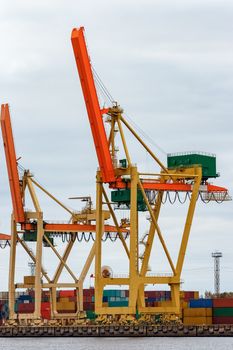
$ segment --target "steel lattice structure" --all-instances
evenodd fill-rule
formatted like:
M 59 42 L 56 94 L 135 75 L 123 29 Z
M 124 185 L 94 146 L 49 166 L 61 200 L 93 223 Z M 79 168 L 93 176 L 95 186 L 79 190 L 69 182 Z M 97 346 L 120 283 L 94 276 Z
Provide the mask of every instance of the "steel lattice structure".
M 216 251 L 212 253 L 212 257 L 214 258 L 214 293 L 217 295 L 221 294 L 220 293 L 220 258 L 223 256 L 221 252 L 217 251 Z

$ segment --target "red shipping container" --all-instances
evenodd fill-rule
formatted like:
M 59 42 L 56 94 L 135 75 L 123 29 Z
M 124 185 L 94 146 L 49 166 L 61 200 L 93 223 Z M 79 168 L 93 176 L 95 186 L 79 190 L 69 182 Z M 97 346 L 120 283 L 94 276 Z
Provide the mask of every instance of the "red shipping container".
M 84 296 L 94 296 L 94 288 L 90 288 L 88 289 L 84 289 L 83 292 Z
M 42 302 L 41 305 L 41 311 L 47 311 L 45 310 L 50 311 L 50 302 Z
M 213 324 L 232 324 L 233 326 L 233 317 L 225 316 L 226 317 L 221 316 L 223 317 L 213 317 Z
M 184 291 L 184 299 L 185 301 L 189 301 L 190 299 L 194 299 L 194 291 Z
M 34 303 L 19 303 L 18 306 L 18 313 L 33 313 L 34 311 Z
M 51 319 L 51 307 L 50 302 L 42 302 L 41 305 L 41 317 L 44 319 Z
M 94 311 L 94 303 L 92 302 L 85 302 L 84 304 L 83 302 L 83 307 L 85 311 Z
M 129 297 L 129 290 L 125 290 L 125 297 Z
M 76 295 L 76 290 L 63 290 L 59 291 L 59 297 L 72 297 Z
M 217 299 L 213 299 L 213 306 L 214 308 L 221 307 L 233 307 L 233 298 L 215 298 Z
M 43 319 L 51 319 L 51 312 L 46 310 L 41 310 L 41 315 Z

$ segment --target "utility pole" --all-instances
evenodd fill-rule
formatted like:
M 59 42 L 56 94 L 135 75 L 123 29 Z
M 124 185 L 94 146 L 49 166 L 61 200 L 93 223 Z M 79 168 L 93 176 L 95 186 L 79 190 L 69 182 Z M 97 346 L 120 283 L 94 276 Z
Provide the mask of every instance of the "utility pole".
M 222 253 L 218 251 L 216 251 L 212 253 L 212 257 L 214 258 L 214 292 L 216 295 L 217 297 L 220 293 L 220 258 L 222 257 Z

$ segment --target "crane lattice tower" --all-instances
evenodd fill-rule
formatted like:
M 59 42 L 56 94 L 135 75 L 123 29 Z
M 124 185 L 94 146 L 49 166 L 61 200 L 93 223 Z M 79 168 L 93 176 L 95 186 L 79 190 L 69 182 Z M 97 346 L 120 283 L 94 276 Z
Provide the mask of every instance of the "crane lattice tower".
M 216 295 L 219 295 L 220 293 L 220 258 L 222 257 L 222 253 L 218 251 L 216 251 L 212 253 L 212 257 L 214 258 L 214 291 Z

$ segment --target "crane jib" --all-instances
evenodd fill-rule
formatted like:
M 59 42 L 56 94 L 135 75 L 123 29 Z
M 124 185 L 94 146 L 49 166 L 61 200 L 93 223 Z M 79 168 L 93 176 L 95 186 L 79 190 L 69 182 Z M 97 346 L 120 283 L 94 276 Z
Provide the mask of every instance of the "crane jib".
M 73 29 L 71 37 L 72 44 L 79 75 L 87 111 L 91 128 L 99 164 L 103 180 L 103 182 L 107 182 L 110 183 L 115 181 L 114 167 L 113 166 L 111 155 L 109 150 L 107 138 L 102 118 L 102 111 L 100 108 L 92 72 L 90 61 L 88 54 L 84 36 L 84 28 L 80 27 L 79 29 Z

